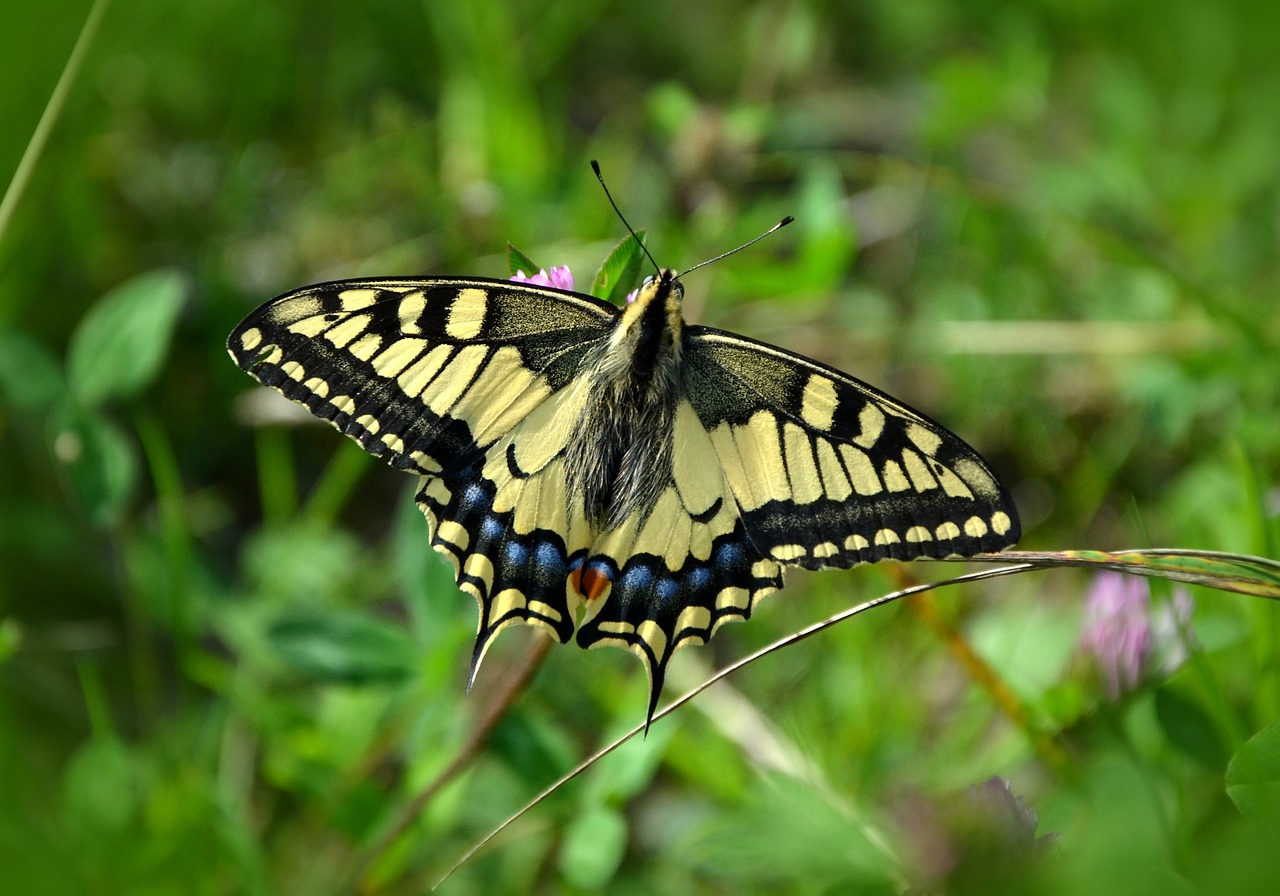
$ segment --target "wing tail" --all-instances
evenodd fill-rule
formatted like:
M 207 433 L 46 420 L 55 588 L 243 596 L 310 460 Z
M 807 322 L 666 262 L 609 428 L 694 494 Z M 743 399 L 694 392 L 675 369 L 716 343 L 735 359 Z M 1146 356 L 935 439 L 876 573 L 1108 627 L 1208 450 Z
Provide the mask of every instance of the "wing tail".
M 586 649 L 604 645 L 619 646 L 637 655 L 645 666 L 650 683 L 646 728 L 652 719 L 665 679 L 666 666 L 675 652 L 685 645 L 706 643 L 725 622 L 746 620 L 761 597 L 782 587 L 781 566 L 756 551 L 736 517 L 730 530 L 712 539 L 706 556 L 700 558 L 689 552 L 674 569 L 668 557 L 645 551 L 626 551 L 610 545 L 608 536 L 592 548 L 592 556 L 584 564 L 578 580 L 591 590 L 588 616 L 578 628 L 577 643 Z M 612 556 L 628 557 L 620 568 Z

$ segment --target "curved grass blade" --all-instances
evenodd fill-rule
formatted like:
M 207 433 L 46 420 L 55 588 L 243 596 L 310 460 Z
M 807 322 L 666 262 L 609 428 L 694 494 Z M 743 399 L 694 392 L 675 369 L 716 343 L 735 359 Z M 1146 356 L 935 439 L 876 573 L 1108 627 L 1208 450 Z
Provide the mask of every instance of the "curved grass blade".
M 700 684 L 654 713 L 650 723 L 640 722 L 612 743 L 593 754 L 542 791 L 464 853 L 431 888 L 434 892 L 453 874 L 509 827 L 563 786 L 582 774 L 595 763 L 653 724 L 672 713 L 721 680 L 753 662 L 808 638 L 837 624 L 873 608 L 916 594 L 944 586 L 999 577 L 1036 568 L 1029 564 L 1018 565 L 969 573 L 938 582 L 920 584 L 884 595 L 857 605 L 786 636 L 721 669 Z
M 71 88 L 77 78 L 84 59 L 94 40 L 108 4 L 108 0 L 96 0 L 87 15 L 76 42 L 15 171 L 9 186 L 0 200 L 0 240 L 4 237 L 17 205 L 31 179 L 35 166 L 64 107 Z
M 1000 554 L 973 558 L 987 561 L 1024 562 L 1038 568 L 1073 566 L 1112 570 L 1117 572 L 1160 578 L 1270 599 L 1280 599 L 1280 562 L 1266 558 L 1223 552 L 1182 549 L 1138 549 L 1114 552 L 1079 550 L 1047 552 L 1006 551 Z

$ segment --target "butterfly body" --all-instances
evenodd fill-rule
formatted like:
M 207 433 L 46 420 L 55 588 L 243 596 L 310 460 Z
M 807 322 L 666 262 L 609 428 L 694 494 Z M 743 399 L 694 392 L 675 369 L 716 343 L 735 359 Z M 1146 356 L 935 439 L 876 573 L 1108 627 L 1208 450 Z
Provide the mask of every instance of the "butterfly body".
M 673 419 L 680 391 L 683 321 L 680 308 L 682 289 L 673 272 L 666 270 L 647 282 L 617 318 L 576 387 L 586 393 L 583 410 L 567 448 L 565 462 L 571 502 L 581 502 L 586 518 L 597 530 L 618 528 L 630 515 L 648 516 L 671 475 Z
M 683 322 L 681 285 L 674 272 L 663 270 L 623 308 L 572 292 L 506 281 L 454 278 L 343 281 L 295 290 L 263 305 L 233 331 L 227 345 L 237 364 L 402 469 L 421 474 L 417 500 L 431 524 L 433 546 L 454 563 L 459 587 L 476 598 L 481 613 L 471 675 L 499 630 L 516 623 L 543 626 L 563 643 L 576 631 L 581 646 L 620 645 L 642 657 L 650 676 L 652 715 L 669 658 L 683 644 L 706 642 L 725 621 L 747 618 L 760 597 L 781 587 L 784 566 L 841 567 L 888 558 L 952 557 L 1001 550 L 1020 534 L 1013 504 L 980 456 L 955 435 L 881 392 L 820 363 L 738 335 Z

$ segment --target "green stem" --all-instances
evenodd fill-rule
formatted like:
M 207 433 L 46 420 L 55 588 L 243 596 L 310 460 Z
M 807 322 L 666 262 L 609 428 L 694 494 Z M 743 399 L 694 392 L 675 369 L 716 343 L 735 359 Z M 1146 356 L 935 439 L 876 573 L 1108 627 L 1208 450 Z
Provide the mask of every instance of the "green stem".
M 170 623 L 179 648 L 179 655 L 184 657 L 191 635 L 191 614 L 188 610 L 192 599 L 189 573 L 192 563 L 192 546 L 184 509 L 185 495 L 178 461 L 162 425 L 151 413 L 141 412 L 135 416 L 135 426 L 151 472 L 156 495 L 162 543 L 169 568 Z
M 297 509 L 298 495 L 294 465 L 287 433 L 278 427 L 261 427 L 256 432 L 255 443 L 260 496 L 264 525 L 268 526 L 281 524 L 290 518 Z
M 314 487 L 301 514 L 304 522 L 326 528 L 333 524 L 341 508 L 369 466 L 373 456 L 344 443 L 337 450 Z
M 110 710 L 110 704 L 100 673 L 94 665 L 84 660 L 77 660 L 75 666 L 84 699 L 92 737 L 96 739 L 108 739 L 116 737 L 117 731 Z

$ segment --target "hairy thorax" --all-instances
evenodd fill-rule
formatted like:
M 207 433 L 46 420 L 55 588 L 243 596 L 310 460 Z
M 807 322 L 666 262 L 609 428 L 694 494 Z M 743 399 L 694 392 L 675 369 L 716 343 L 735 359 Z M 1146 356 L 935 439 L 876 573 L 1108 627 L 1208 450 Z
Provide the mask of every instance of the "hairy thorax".
M 570 501 L 581 504 L 588 522 L 599 531 L 608 531 L 632 516 L 646 517 L 671 477 L 673 420 L 680 392 L 681 340 L 684 328 L 680 315 L 680 286 L 666 270 L 643 287 L 634 302 L 625 308 L 603 351 L 579 383 L 589 394 L 566 451 Z

